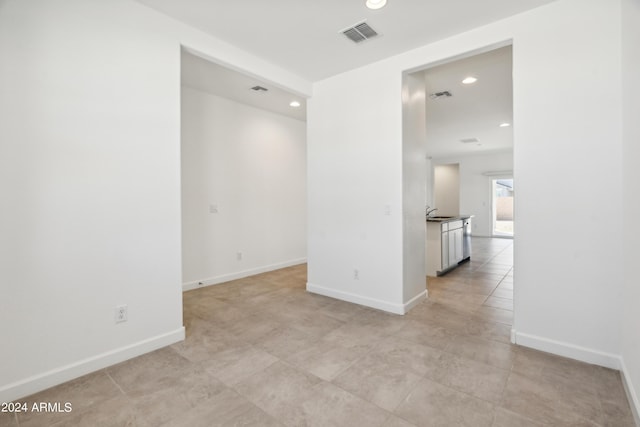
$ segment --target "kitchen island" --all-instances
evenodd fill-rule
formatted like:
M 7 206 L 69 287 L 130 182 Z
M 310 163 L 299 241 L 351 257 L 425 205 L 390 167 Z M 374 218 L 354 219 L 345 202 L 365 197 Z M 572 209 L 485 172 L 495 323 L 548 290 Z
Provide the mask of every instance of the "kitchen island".
M 458 215 L 460 216 L 434 217 L 427 217 L 426 262 L 428 276 L 440 276 L 455 268 L 461 263 L 470 259 L 471 253 L 470 241 L 471 237 L 471 219 L 474 215 Z

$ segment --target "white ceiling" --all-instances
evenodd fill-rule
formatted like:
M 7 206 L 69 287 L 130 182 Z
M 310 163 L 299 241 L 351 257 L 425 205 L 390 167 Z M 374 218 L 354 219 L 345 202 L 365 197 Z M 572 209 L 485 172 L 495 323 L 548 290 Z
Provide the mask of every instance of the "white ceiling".
M 435 158 L 457 155 L 466 155 L 490 152 L 511 150 L 513 146 L 513 135 L 512 126 L 500 127 L 501 122 L 513 125 L 512 52 L 511 45 L 502 48 L 445 64 L 416 73 L 424 76 L 426 83 L 427 100 L 426 105 L 426 114 L 428 155 Z M 429 94 L 448 90 L 453 96 L 434 99 L 429 98 Z M 478 79 L 474 84 L 466 85 L 461 82 L 466 76 L 472 76 Z M 477 138 L 479 143 L 462 143 L 460 139 Z
M 173 17 L 290 71 L 312 82 L 377 61 L 449 36 L 549 3 L 554 0 L 389 0 L 387 6 L 378 10 L 367 10 L 363 0 L 139 0 L 138 1 Z M 381 36 L 356 45 L 341 35 L 339 31 L 365 19 Z
M 363 0 L 240 0 L 136 0 L 312 81 L 316 81 L 484 24 L 549 3 L 554 0 L 485 0 L 481 2 L 466 0 L 388 0 L 387 6 L 377 11 L 366 9 Z M 512 122 L 511 48 L 508 47 L 424 70 L 428 93 L 445 90 L 453 92 L 452 98 L 427 101 L 427 131 L 429 155 L 435 158 L 512 149 L 512 128 L 497 127 L 502 122 Z M 306 100 L 253 77 L 231 70 L 183 51 L 182 83 L 187 86 L 301 120 L 306 120 Z M 365 19 L 382 36 L 355 45 L 339 31 Z M 468 87 L 460 82 L 467 74 L 477 76 L 479 81 Z M 481 145 L 460 143 L 462 138 L 478 138 Z M 267 87 L 270 91 L 257 93 L 248 89 L 256 85 Z M 288 105 L 294 98 L 303 104 L 297 110 Z
M 183 50 L 181 56 L 181 83 L 185 86 L 230 99 L 245 104 L 287 116 L 302 121 L 306 121 L 306 99 L 264 82 L 258 79 L 232 70 L 199 57 Z M 268 91 L 255 91 L 250 89 L 255 86 L 261 86 L 268 89 Z M 288 105 L 294 100 L 300 103 L 300 107 L 295 108 Z

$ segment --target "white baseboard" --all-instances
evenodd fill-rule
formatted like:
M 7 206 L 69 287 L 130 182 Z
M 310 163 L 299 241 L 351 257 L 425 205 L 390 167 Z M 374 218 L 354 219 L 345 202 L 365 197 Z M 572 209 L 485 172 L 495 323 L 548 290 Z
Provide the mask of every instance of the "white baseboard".
M 174 331 L 147 339 L 133 344 L 113 350 L 64 366 L 0 387 L 0 402 L 8 402 L 16 400 L 96 371 L 183 340 L 185 336 L 184 326 Z
M 204 279 L 182 283 L 183 291 L 186 291 L 207 286 L 215 285 L 233 280 L 239 279 L 262 273 L 271 271 L 296 265 L 307 263 L 307 258 L 296 259 L 287 261 L 254 268 L 226 274 Z
M 515 331 L 515 344 L 516 344 L 546 352 L 584 362 L 601 366 L 617 370 L 621 370 L 621 361 L 620 356 L 583 347 L 568 343 L 549 339 L 533 335 Z
M 621 358 L 620 362 L 621 366 L 620 371 L 624 388 L 633 414 L 636 425 L 640 427 L 640 400 L 637 392 L 635 389 L 623 358 Z
M 310 292 L 353 303 L 377 309 L 396 314 L 403 315 L 410 309 L 426 297 L 426 291 L 418 295 L 405 304 L 399 304 L 354 294 L 320 286 L 307 282 L 306 290 Z
M 423 300 L 427 298 L 428 298 L 428 292 L 425 288 L 425 290 L 417 295 L 413 298 L 407 302 L 403 304 L 404 308 L 403 309 L 403 313 L 401 314 L 405 314 L 409 312 L 414 306 L 418 304 Z

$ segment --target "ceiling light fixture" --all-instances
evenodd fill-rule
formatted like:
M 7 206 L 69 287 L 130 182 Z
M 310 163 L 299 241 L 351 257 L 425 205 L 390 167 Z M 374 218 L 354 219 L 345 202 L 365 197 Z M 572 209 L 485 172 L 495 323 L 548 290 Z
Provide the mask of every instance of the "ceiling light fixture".
M 366 4 L 366 7 L 370 9 L 375 10 L 379 9 L 385 6 L 387 2 L 387 0 L 367 0 L 365 4 Z
M 471 76 L 464 78 L 462 81 L 463 84 L 467 84 L 466 85 L 475 83 L 477 80 L 477 78 Z
M 296 108 L 301 106 L 300 102 L 296 101 L 292 101 L 289 105 L 292 107 Z
M 502 123 L 498 126 L 501 127 L 509 127 L 510 125 L 510 123 L 505 122 L 503 123 Z

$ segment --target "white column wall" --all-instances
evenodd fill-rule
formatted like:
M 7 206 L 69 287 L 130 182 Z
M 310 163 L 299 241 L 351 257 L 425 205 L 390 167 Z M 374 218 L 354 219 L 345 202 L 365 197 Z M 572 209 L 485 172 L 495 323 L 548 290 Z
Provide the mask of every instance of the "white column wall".
M 402 126 L 401 75 L 396 68 L 371 66 L 333 77 L 314 85 L 314 95 L 308 102 L 307 140 L 308 168 L 308 279 L 307 290 L 394 312 L 401 312 L 403 308 L 402 210 Z M 358 279 L 353 273 L 358 269 Z
M 636 423 L 640 425 L 640 283 L 637 273 L 637 264 L 640 257 L 640 229 L 637 222 L 640 217 L 640 170 L 637 166 L 640 162 L 640 122 L 637 117 L 640 112 L 640 84 L 637 79 L 640 68 L 640 51 L 638 47 L 640 40 L 640 0 L 623 0 L 622 5 L 622 28 L 623 104 L 624 178 L 623 186 L 624 192 L 623 227 L 625 231 L 623 235 L 625 283 L 622 325 L 622 346 L 623 372 L 632 406 L 635 411 Z
M 427 183 L 425 178 L 427 145 L 425 116 L 426 106 L 426 91 L 424 79 L 413 75 L 404 75 L 402 100 L 403 104 L 403 263 L 403 311 L 407 311 L 426 296 L 426 265 L 425 261 L 426 221 L 426 187 Z

